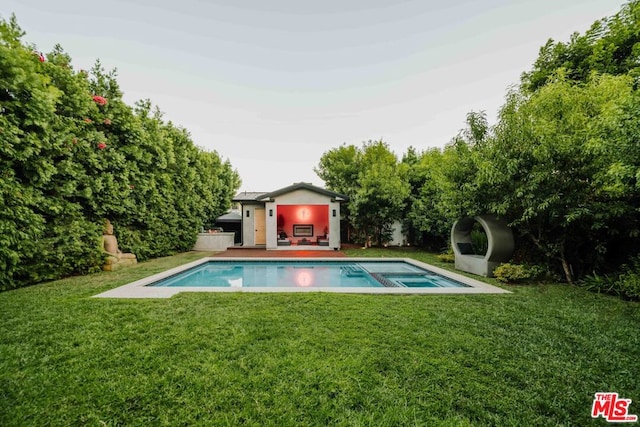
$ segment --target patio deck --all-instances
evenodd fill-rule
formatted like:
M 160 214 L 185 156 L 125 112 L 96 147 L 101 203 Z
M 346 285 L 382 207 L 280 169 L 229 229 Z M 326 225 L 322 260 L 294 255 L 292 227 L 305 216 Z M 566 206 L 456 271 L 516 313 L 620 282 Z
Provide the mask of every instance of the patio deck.
M 277 257 L 284 258 L 309 258 L 313 257 L 318 258 L 325 258 L 330 257 L 343 258 L 347 256 L 342 251 L 320 250 L 267 250 L 263 248 L 237 248 L 230 248 L 223 252 L 212 254 L 212 257 L 240 257 L 273 258 Z

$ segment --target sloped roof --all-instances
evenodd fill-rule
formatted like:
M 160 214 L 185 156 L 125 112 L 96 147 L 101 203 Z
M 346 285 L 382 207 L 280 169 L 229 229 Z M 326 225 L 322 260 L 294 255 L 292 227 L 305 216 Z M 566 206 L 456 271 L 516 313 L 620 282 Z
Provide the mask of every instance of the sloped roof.
M 239 214 L 235 212 L 229 212 L 221 216 L 216 219 L 217 222 L 241 222 L 242 218 L 243 217 Z
M 348 196 L 335 192 L 319 187 L 313 185 L 309 183 L 294 183 L 294 184 L 272 192 L 263 194 L 257 200 L 267 201 L 266 200 L 274 198 L 280 195 L 292 192 L 300 189 L 311 191 L 320 194 L 328 196 L 338 201 L 348 201 Z
M 237 194 L 233 199 L 234 202 L 258 202 L 267 201 L 280 195 L 303 189 L 328 196 L 338 201 L 347 201 L 349 200 L 348 196 L 319 187 L 313 185 L 309 183 L 295 183 L 291 185 L 272 192 L 242 192 Z
M 236 195 L 233 199 L 234 202 L 254 201 L 258 201 L 264 194 L 269 194 L 265 192 L 241 192 Z

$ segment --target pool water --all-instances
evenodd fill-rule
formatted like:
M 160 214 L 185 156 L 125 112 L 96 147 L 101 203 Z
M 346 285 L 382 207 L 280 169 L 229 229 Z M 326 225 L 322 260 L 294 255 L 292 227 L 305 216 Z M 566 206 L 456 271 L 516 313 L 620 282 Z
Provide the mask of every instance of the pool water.
M 403 261 L 361 261 L 357 262 L 345 261 L 211 261 L 148 285 L 156 287 L 290 287 L 347 287 L 351 288 L 366 287 L 406 287 L 410 288 L 447 287 L 469 287 L 464 284 Z

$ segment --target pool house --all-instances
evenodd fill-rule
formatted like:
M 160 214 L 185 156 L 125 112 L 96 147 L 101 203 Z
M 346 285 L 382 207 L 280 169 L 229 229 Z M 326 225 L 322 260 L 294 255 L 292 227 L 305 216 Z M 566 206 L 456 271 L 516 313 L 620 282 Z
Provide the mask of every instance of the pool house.
M 338 250 L 340 246 L 340 204 L 349 200 L 347 196 L 307 183 L 296 183 L 290 186 L 271 192 L 243 192 L 236 195 L 233 201 L 241 205 L 241 245 L 247 247 L 263 247 L 274 250 Z

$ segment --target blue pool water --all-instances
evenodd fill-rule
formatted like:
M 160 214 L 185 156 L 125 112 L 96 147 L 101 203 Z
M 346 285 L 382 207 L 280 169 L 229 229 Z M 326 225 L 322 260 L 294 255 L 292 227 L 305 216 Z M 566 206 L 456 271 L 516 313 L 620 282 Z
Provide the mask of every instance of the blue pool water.
M 464 284 L 403 261 L 357 261 L 304 261 L 211 261 L 156 282 L 147 286 L 174 287 L 346 287 L 421 287 L 469 287 Z

